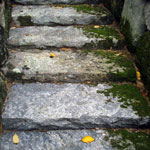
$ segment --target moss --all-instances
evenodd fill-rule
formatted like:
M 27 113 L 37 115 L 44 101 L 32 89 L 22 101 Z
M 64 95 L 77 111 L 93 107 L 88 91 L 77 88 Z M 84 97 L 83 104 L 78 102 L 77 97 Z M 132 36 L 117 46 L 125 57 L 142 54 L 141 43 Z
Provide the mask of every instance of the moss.
M 108 51 L 109 52 L 105 51 L 92 51 L 94 52 L 96 56 L 103 56 L 103 57 L 108 59 L 107 63 L 114 63 L 114 64 L 123 68 L 124 68 L 124 71 L 122 72 L 112 73 L 110 71 L 110 79 L 111 77 L 113 81 L 126 81 L 135 82 L 136 80 L 136 71 L 134 67 L 133 61 L 128 58 L 125 56 L 123 56 L 120 52 L 118 55 L 118 52 Z
M 9 35 L 9 30 L 11 22 L 11 8 L 12 10 L 11 5 L 11 1 L 9 0 L 5 0 L 5 7 L 4 11 L 5 25 L 4 34 L 4 38 L 7 39 Z
M 81 5 L 73 5 L 71 6 L 69 5 L 67 6 L 71 7 L 75 8 L 78 12 L 82 12 L 87 13 L 99 15 L 103 14 L 110 15 L 108 14 L 112 15 L 107 11 L 107 9 L 103 7 L 100 7 L 92 6 L 85 4 Z
M 131 84 L 121 84 L 123 85 L 116 84 L 112 84 L 112 88 L 108 89 L 104 91 L 96 91 L 99 93 L 103 93 L 107 96 L 109 96 L 111 93 L 113 97 L 117 97 L 119 98 L 119 102 L 122 102 L 121 107 L 126 108 L 129 106 L 132 106 L 132 108 L 136 113 L 138 115 L 142 117 L 150 116 L 150 107 L 147 100 L 143 97 L 139 89 L 133 85 Z
M 140 68 L 142 76 L 142 78 L 147 88 L 150 90 L 150 60 L 149 62 L 150 58 L 150 32 L 145 32 L 143 36 L 141 38 L 138 45 L 136 50 L 137 50 L 136 54 L 137 58 L 137 63 Z
M 4 78 L 1 74 L 0 72 L 0 115 L 3 107 L 4 100 L 7 94 L 7 90 L 6 85 Z
M 33 26 L 34 25 L 31 19 L 31 16 L 20 16 L 18 17 L 18 21 L 19 21 L 21 26 Z
M 132 31 L 131 30 L 130 24 L 128 20 L 122 18 L 120 24 L 120 29 L 121 31 L 124 35 L 126 40 L 127 47 L 133 54 L 135 52 L 135 48 L 132 43 L 133 43 Z
M 94 43 L 96 42 L 93 42 L 93 46 L 94 44 L 93 48 L 96 44 L 97 49 L 98 48 L 110 49 L 111 47 L 117 49 L 123 48 L 125 42 L 123 37 L 121 36 L 119 32 L 112 27 L 108 26 L 101 26 L 98 28 L 94 28 L 96 27 L 92 26 L 88 25 L 90 26 L 85 26 L 81 29 L 83 29 L 83 33 L 88 37 L 90 38 L 94 37 L 97 38 L 101 38 L 105 40 L 96 41 L 98 42 Z M 92 43 L 91 45 L 87 45 L 86 48 L 92 48 Z M 116 40 L 116 44 L 115 42 Z
M 105 140 L 110 142 L 113 148 L 115 148 L 119 150 L 130 149 L 134 147 L 137 150 L 149 150 L 150 146 L 150 141 L 149 143 L 150 138 L 150 134 L 145 132 L 138 131 L 134 132 L 136 131 L 130 131 L 130 132 L 124 129 L 122 130 L 109 130 L 108 132 L 109 134 L 110 135 L 105 137 Z

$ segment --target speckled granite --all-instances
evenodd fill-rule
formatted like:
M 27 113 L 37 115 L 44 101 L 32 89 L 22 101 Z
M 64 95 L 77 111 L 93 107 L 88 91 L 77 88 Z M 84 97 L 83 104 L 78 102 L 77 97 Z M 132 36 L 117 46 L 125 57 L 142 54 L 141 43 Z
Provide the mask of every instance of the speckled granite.
M 120 44 L 123 40 L 120 35 L 120 38 L 117 37 L 112 35 L 108 36 L 98 36 L 98 38 L 95 34 L 91 33 L 93 36 L 88 35 L 88 33 L 86 34 L 82 27 L 77 27 L 69 26 L 65 27 L 61 26 L 53 27 L 43 26 L 37 27 L 39 26 L 32 26 L 30 27 L 14 28 L 14 27 L 10 29 L 9 35 L 8 42 L 9 45 L 15 47 L 15 46 L 20 47 L 34 47 L 38 48 L 45 49 L 52 47 L 60 48 L 61 47 L 83 48 L 88 48 L 92 49 L 99 48 L 103 49 L 103 48 L 107 49 L 111 47 L 116 48 L 120 48 L 125 44 Z
M 68 52 L 62 51 L 50 51 L 34 52 L 37 51 L 33 49 L 28 52 L 16 52 L 10 53 L 10 57 L 8 61 L 4 67 L 2 69 L 4 73 L 7 77 L 11 79 L 27 80 L 42 81 L 40 82 L 50 81 L 55 82 L 53 81 L 62 82 L 81 82 L 90 81 L 94 82 L 105 81 L 112 81 L 117 80 L 118 74 L 119 73 L 125 73 L 132 68 L 120 66 L 114 62 L 108 63 L 110 60 L 101 55 L 97 56 L 93 54 L 95 53 L 90 53 L 86 54 L 80 51 L 73 52 L 71 51 L 66 51 Z M 54 58 L 50 58 L 50 53 L 56 54 Z M 133 68 L 134 70 L 134 65 Z
M 38 25 L 69 25 L 78 24 L 82 25 L 95 24 L 102 25 L 111 24 L 113 21 L 114 20 L 112 15 L 107 11 L 105 10 L 104 12 L 104 8 L 100 9 L 99 7 L 99 10 L 102 10 L 94 13 L 92 10 L 91 12 L 89 11 L 88 13 L 78 12 L 76 8 L 70 7 L 51 6 L 51 7 L 47 5 L 37 6 L 24 6 L 16 5 L 18 6 L 14 6 L 12 12 L 12 19 L 14 24 L 18 26 L 19 25 L 25 26 Z M 91 9 L 93 8 L 91 5 Z M 84 6 L 85 5 L 81 6 L 84 7 Z M 86 4 L 85 7 L 87 7 Z
M 29 130 L 30 129 L 75 129 L 105 127 L 105 128 L 116 127 L 139 127 L 143 125 L 148 126 L 150 123 L 150 117 L 140 117 L 132 108 L 132 106 L 128 106 L 127 108 L 121 108 L 122 102 L 118 102 L 120 98 L 111 96 L 107 96 L 97 91 L 103 91 L 107 89 L 111 88 L 111 86 L 104 84 L 100 84 L 96 86 L 92 86 L 80 84 L 50 84 L 46 83 L 42 84 L 41 83 L 21 84 L 18 83 L 12 87 L 8 96 L 8 100 L 5 109 L 4 113 L 2 114 L 3 124 L 3 128 L 6 129 Z

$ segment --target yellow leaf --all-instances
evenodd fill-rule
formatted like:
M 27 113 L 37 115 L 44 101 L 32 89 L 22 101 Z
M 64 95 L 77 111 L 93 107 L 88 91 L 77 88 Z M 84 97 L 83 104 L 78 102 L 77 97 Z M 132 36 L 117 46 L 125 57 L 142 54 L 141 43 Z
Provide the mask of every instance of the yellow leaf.
M 90 143 L 94 141 L 94 138 L 90 136 L 86 136 L 82 138 L 81 141 L 86 143 Z
M 100 26 L 99 25 L 95 25 L 94 28 L 100 28 Z
M 50 53 L 50 57 L 52 58 L 56 56 L 55 55 L 54 53 Z
M 17 134 L 15 133 L 13 137 L 13 142 L 14 144 L 18 144 L 19 142 L 19 138 Z
M 63 8 L 61 6 L 57 6 L 58 10 L 59 9 Z
M 141 80 L 141 75 L 139 71 L 136 71 L 136 75 L 138 80 Z

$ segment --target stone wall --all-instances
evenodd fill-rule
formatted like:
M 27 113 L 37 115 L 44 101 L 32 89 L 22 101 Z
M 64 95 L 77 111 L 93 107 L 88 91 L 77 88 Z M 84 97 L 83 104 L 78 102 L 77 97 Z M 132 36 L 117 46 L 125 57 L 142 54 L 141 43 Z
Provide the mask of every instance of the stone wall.
M 3 14 L 4 10 L 3 8 L 4 4 L 1 4 L 0 7 L 0 67 L 4 65 L 4 64 L 7 60 L 8 56 L 8 52 L 6 46 L 4 36 L 4 29 L 3 24 L 4 26 L 3 22 L 4 20 L 4 16 Z M 2 73 L 0 71 L 0 115 L 2 110 L 2 109 L 5 98 L 7 94 L 6 82 L 4 77 Z

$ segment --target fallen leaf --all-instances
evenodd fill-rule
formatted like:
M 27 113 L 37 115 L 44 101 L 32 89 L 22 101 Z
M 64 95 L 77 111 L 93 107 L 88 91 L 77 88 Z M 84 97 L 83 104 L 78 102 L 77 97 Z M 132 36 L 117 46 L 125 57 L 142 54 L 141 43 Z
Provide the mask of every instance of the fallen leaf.
M 69 51 L 73 49 L 69 48 L 60 48 L 60 50 L 65 51 Z
M 94 141 L 95 139 L 93 137 L 89 136 L 86 136 L 82 138 L 81 141 L 85 143 L 90 143 Z
M 52 58 L 56 56 L 55 55 L 54 53 L 50 53 L 50 57 Z
M 26 36 L 29 36 L 31 34 L 27 33 Z
M 136 75 L 138 80 L 141 80 L 141 75 L 139 71 L 136 71 Z
M 59 9 L 63 8 L 61 6 L 57 6 L 58 10 Z
M 13 137 L 13 142 L 14 144 L 18 144 L 19 142 L 19 138 L 17 134 L 15 133 Z
M 99 25 L 95 25 L 94 28 L 100 28 L 100 26 Z
M 91 84 L 91 82 L 89 81 L 87 81 L 87 84 Z

